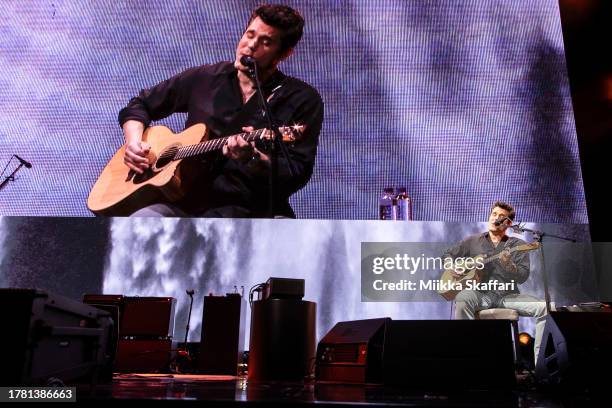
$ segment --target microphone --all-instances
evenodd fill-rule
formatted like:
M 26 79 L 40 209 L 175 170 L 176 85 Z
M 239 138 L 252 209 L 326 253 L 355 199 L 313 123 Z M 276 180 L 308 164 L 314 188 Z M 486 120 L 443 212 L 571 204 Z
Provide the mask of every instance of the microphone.
M 509 219 L 508 217 L 504 217 L 500 219 L 495 221 L 494 224 L 495 226 L 499 226 L 503 224 L 505 221 Z
M 248 56 L 242 56 L 240 59 L 240 63 L 244 66 L 250 68 L 254 68 L 256 64 L 256 60 L 252 57 Z
M 27 168 L 31 168 L 32 166 L 33 165 L 29 162 L 23 159 L 17 155 L 13 155 L 14 157 L 18 159 L 18 161 Z

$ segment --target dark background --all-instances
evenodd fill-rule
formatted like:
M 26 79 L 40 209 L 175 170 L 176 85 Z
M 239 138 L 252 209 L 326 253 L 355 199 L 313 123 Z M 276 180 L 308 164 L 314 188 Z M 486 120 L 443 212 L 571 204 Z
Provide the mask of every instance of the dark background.
M 582 169 L 592 241 L 612 241 L 612 234 L 608 221 L 610 205 L 606 197 L 609 184 L 609 173 L 612 127 L 612 7 L 611 1 L 601 0 L 560 0 L 560 5 L 564 43 L 577 131 Z

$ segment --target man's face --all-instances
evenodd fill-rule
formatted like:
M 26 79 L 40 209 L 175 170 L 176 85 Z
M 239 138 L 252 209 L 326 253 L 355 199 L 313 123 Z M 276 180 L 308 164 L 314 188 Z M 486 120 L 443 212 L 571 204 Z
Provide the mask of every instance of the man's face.
M 507 227 L 508 220 L 506 220 L 501 224 L 497 227 L 494 223 L 499 220 L 509 216 L 510 212 L 506 210 L 499 207 L 494 207 L 491 212 L 488 222 L 489 231 L 498 231 L 505 230 Z
M 257 61 L 259 69 L 265 73 L 274 71 L 278 63 L 290 55 L 291 50 L 287 50 L 282 54 L 280 53 L 281 43 L 281 33 L 278 29 L 268 25 L 262 21 L 260 17 L 256 17 L 249 25 L 245 31 L 237 46 L 235 60 L 234 64 L 235 68 L 246 73 L 249 70 L 239 62 L 242 56 L 249 56 L 253 58 Z

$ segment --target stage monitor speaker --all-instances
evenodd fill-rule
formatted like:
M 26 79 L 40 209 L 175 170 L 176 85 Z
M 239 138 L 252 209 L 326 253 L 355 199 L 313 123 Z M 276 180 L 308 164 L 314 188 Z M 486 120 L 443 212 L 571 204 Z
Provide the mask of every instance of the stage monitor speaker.
M 422 390 L 495 390 L 504 391 L 511 390 L 515 385 L 514 355 L 511 322 L 506 320 L 394 320 L 388 324 L 383 361 L 383 380 L 385 385 L 397 385 L 406 388 Z
M 373 319 L 339 322 L 328 332 L 318 344 L 316 358 L 316 380 L 323 382 L 356 383 L 382 383 L 382 371 L 383 351 L 386 329 L 391 319 L 387 318 Z
M 199 372 L 205 374 L 228 375 L 236 375 L 239 360 L 241 362 L 244 349 L 244 343 L 246 312 L 246 305 L 240 294 L 232 293 L 225 296 L 204 296 L 200 354 L 199 359 Z
M 92 381 L 108 379 L 99 375 L 109 371 L 110 362 L 107 353 L 108 343 L 111 336 L 113 323 L 109 313 L 73 300 L 37 289 L 0 289 L 0 317 L 3 326 L 2 369 L 0 373 L 0 385 L 45 385 L 47 381 L 56 378 L 65 383 L 73 383 L 77 381 Z
M 543 385 L 560 386 L 564 389 L 603 390 L 609 387 L 609 373 L 612 366 L 612 313 L 602 312 L 551 312 L 547 318 L 536 366 L 536 376 Z

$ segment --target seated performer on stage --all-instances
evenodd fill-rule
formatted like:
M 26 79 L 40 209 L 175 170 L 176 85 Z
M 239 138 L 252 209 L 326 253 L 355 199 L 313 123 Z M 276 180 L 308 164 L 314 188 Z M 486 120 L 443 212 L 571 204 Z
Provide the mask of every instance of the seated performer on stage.
M 456 299 L 455 319 L 475 319 L 476 312 L 486 309 L 497 308 L 515 309 L 521 316 L 536 317 L 536 328 L 534 350 L 536 360 L 538 354 L 545 322 L 546 310 L 546 303 L 536 298 L 519 292 L 518 285 L 523 283 L 528 279 L 530 272 L 529 249 L 521 250 L 526 242 L 520 239 L 506 235 L 506 231 L 515 216 L 515 210 L 510 204 L 499 201 L 493 205 L 489 216 L 487 232 L 468 237 L 447 251 L 443 258 L 474 257 L 485 254 L 489 257 L 499 254 L 499 258 L 491 262 L 481 263 L 480 280 L 479 284 L 470 288 L 465 288 L 458 293 Z M 463 275 L 452 273 L 455 278 L 460 279 Z
M 263 92 L 278 126 L 304 125 L 305 129 L 301 138 L 292 145 L 287 145 L 295 173 L 291 175 L 287 160 L 279 153 L 278 182 L 274 201 L 275 216 L 296 217 L 287 200 L 291 195 L 306 185 L 312 174 L 323 116 L 323 103 L 317 91 L 306 83 L 285 75 L 277 69 L 278 64 L 290 56 L 302 36 L 304 23 L 302 16 L 290 7 L 279 5 L 263 5 L 254 11 L 236 48 L 234 61 L 201 66 L 189 69 L 149 89 L 141 91 L 118 115 L 126 141 L 124 161 L 128 167 L 139 174 L 149 168 L 148 151 L 150 147 L 142 139 L 144 130 L 152 121 L 161 119 L 177 112 L 187 112 L 185 128 L 203 122 L 208 128 L 211 139 L 269 127 L 268 122 L 261 108 L 254 81 L 248 67 L 241 64 L 241 57 L 251 57 L 257 62 Z M 270 156 L 265 143 L 254 145 L 237 136 L 229 138 L 221 153 L 198 162 L 203 174 L 196 177 L 185 197 L 174 203 L 159 202 L 136 211 L 132 216 L 264 217 L 267 213 L 269 201 L 268 177 L 270 172 Z

